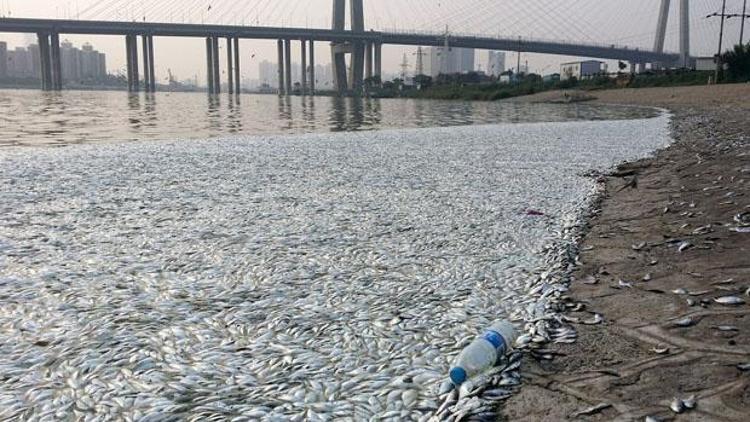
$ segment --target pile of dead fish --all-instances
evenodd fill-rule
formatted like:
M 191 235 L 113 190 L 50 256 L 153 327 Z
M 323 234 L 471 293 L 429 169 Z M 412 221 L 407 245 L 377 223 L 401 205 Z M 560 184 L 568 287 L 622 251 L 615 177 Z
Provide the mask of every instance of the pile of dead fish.
M 470 127 L 190 142 L 76 146 L 64 149 L 22 149 L 5 151 L 0 158 L 0 414 L 1 420 L 370 420 L 407 420 L 488 418 L 519 383 L 520 354 L 511 355 L 508 364 L 474 380 L 452 398 L 440 397 L 440 388 L 457 353 L 494 319 L 510 318 L 528 330 L 520 344 L 544 358 L 544 341 L 573 342 L 576 333 L 560 318 L 570 268 L 575 261 L 574 241 L 582 226 L 581 211 L 590 205 L 592 182 L 575 174 L 645 155 L 668 142 L 666 117 L 651 120 Z M 528 215 L 524 209 L 542 210 L 544 215 Z

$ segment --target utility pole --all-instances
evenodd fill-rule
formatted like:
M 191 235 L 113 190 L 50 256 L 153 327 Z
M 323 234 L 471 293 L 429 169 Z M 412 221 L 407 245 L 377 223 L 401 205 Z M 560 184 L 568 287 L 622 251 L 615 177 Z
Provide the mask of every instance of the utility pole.
M 403 57 L 403 61 L 400 67 L 402 68 L 401 76 L 402 80 L 405 84 L 408 73 L 408 69 L 409 65 L 408 59 L 406 53 L 404 53 Z
M 424 75 L 424 69 L 423 58 L 426 54 L 423 50 L 421 46 L 420 45 L 417 49 L 416 53 L 413 53 L 417 56 L 416 61 L 416 75 Z
M 722 58 L 723 36 L 725 19 L 726 11 L 726 0 L 723 0 L 722 4 L 721 21 L 719 41 L 719 47 L 717 57 L 717 64 L 715 76 L 715 82 L 718 83 L 721 70 L 722 70 Z
M 721 18 L 720 32 L 719 37 L 719 42 L 718 51 L 715 59 L 716 63 L 715 80 L 714 82 L 717 83 L 722 69 L 722 62 L 723 40 L 724 28 L 725 20 L 729 15 L 726 14 L 726 0 L 722 0 L 722 10 L 720 14 L 716 13 L 710 14 L 705 18 L 718 17 L 717 16 Z
M 744 0 L 743 4 L 743 8 L 741 20 L 740 33 L 740 45 L 743 45 L 744 41 L 744 32 L 745 20 L 747 16 L 747 0 Z

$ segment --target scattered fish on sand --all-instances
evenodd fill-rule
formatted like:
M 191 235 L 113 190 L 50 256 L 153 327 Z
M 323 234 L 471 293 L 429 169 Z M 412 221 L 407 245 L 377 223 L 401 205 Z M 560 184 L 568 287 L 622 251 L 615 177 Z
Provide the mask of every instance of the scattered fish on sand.
M 698 319 L 690 317 L 686 317 L 672 322 L 672 326 L 679 327 L 689 327 L 694 325 L 698 323 L 699 321 Z
M 727 296 L 719 297 L 714 299 L 715 302 L 720 304 L 730 306 L 734 306 L 741 305 L 745 303 L 744 299 L 743 299 L 738 296 L 737 296 L 731 295 L 733 296 Z
M 669 353 L 670 349 L 669 347 L 663 347 L 659 346 L 661 347 L 655 347 L 650 350 L 655 353 L 660 355 Z
M 588 416 L 593 415 L 599 413 L 604 410 L 612 407 L 612 404 L 606 403 L 601 403 L 574 413 L 571 417 L 576 418 L 583 416 Z
M 643 249 L 647 246 L 647 242 L 642 242 L 638 244 L 636 244 L 631 246 L 633 250 L 638 251 L 642 250 Z
M 678 252 L 682 252 L 695 246 L 692 243 L 688 242 L 683 242 L 679 244 L 678 248 Z

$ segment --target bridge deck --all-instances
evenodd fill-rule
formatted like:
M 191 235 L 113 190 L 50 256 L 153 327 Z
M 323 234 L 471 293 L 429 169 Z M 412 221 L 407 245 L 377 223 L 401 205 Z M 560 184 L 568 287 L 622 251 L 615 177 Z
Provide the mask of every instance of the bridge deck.
M 154 36 L 175 37 L 236 37 L 246 39 L 301 39 L 333 42 L 366 41 L 393 45 L 442 46 L 446 42 L 442 34 L 418 34 L 371 31 L 359 32 L 319 29 L 251 26 L 240 26 L 135 22 L 88 21 L 45 19 L 0 18 L 0 32 L 33 33 L 53 33 L 103 35 L 135 35 L 146 34 Z M 454 47 L 459 47 L 507 51 L 516 51 L 631 61 L 635 63 L 674 63 L 679 59 L 678 54 L 668 53 L 659 53 L 623 47 L 510 38 L 500 38 L 451 35 L 448 43 Z

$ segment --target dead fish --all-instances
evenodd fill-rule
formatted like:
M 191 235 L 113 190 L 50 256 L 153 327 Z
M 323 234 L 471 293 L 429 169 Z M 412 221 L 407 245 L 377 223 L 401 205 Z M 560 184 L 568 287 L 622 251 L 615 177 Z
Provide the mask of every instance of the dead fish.
M 734 332 L 739 331 L 739 328 L 735 326 L 723 325 L 719 326 L 713 326 L 712 328 L 716 329 L 716 330 L 724 332 Z
M 669 347 L 655 347 L 651 349 L 651 351 L 657 354 L 661 355 L 669 353 Z
M 686 301 L 687 305 L 691 307 L 696 305 L 696 301 L 695 300 L 691 298 L 687 298 Z
M 686 289 L 682 288 L 677 288 L 679 289 L 672 290 L 672 293 L 678 295 L 688 295 L 689 293 Z
M 725 296 L 723 297 L 716 298 L 713 300 L 717 303 L 724 305 L 731 306 L 735 306 L 744 304 L 745 302 L 743 299 L 737 296 Z
M 693 409 L 695 408 L 697 404 L 697 400 L 695 395 L 692 395 L 686 399 L 682 400 L 684 405 L 687 409 Z
M 645 282 L 648 282 L 652 280 L 652 275 L 649 273 L 647 273 L 643 278 L 644 283 Z
M 682 413 L 687 409 L 683 400 L 679 399 L 680 398 L 675 398 L 670 404 L 670 409 L 675 413 L 680 414 Z
M 595 414 L 601 412 L 601 411 L 611 407 L 612 405 L 608 403 L 601 403 L 596 405 L 582 410 L 571 415 L 572 418 L 576 418 L 582 416 L 587 416 Z
M 683 242 L 679 245 L 678 249 L 678 253 L 679 251 L 680 253 L 694 246 L 692 243 L 688 242 Z
M 732 278 L 712 283 L 712 285 L 721 285 L 730 284 L 734 283 L 734 279 Z
M 599 314 L 594 314 L 593 318 L 590 320 L 586 320 L 582 321 L 582 324 L 587 325 L 597 325 L 603 322 L 603 317 Z
M 742 226 L 750 226 L 750 212 L 743 212 L 736 215 L 735 214 L 734 221 L 736 222 Z
M 678 327 L 689 327 L 694 325 L 699 321 L 690 317 L 686 317 L 681 319 L 680 319 L 673 322 L 672 325 Z
M 641 250 L 647 246 L 647 242 L 642 242 L 638 244 L 631 245 L 632 249 L 636 251 L 640 251 Z
M 659 261 L 657 260 L 653 260 L 649 262 L 650 267 L 651 266 L 654 266 L 658 264 Z
M 646 415 L 645 422 L 661 422 L 664 420 L 660 418 L 655 416 L 649 416 L 651 415 L 647 416 Z
M 626 282 L 620 279 L 618 282 L 618 286 L 621 288 L 633 288 L 633 284 L 629 282 Z
M 582 281 L 582 283 L 589 285 L 594 285 L 598 283 L 598 281 L 594 276 L 590 275 L 587 275 Z
M 750 371 L 750 363 L 746 363 L 742 364 L 738 364 L 737 367 L 740 371 Z

